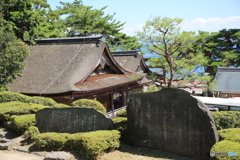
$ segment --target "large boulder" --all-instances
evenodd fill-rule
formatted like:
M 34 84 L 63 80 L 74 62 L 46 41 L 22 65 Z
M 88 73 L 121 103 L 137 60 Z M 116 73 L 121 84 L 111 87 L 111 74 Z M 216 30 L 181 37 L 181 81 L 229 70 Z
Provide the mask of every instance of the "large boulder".
M 209 159 L 210 155 L 210 148 L 219 140 L 213 118 L 207 107 L 202 102 L 192 97 L 187 91 L 176 89 L 164 89 L 160 91 L 149 93 L 139 93 L 130 95 L 127 110 L 127 140 L 133 145 L 158 149 L 204 159 Z
M 47 108 L 40 110 L 36 113 L 36 118 L 37 126 L 40 132 L 51 132 L 66 133 L 70 133 L 87 132 L 99 130 L 109 130 L 113 129 L 114 125 L 113 121 L 112 120 L 107 118 L 101 113 L 92 108 L 66 107 L 68 108 Z

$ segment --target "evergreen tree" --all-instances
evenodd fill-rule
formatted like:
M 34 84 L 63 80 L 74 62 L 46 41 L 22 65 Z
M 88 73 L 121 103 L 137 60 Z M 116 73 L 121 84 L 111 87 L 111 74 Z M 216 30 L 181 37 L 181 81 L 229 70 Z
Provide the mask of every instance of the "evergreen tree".
M 121 50 L 140 50 L 143 45 L 143 44 L 137 41 L 139 40 L 135 37 L 133 36 L 127 36 L 127 35 L 123 33 L 119 33 L 115 35 L 115 36 L 108 39 L 110 41 L 108 41 L 110 48 L 111 51 L 114 51 L 118 49 Z M 144 54 L 143 51 L 142 53 Z
M 86 36 L 90 35 L 99 34 L 103 35 L 107 38 L 114 35 L 118 34 L 120 30 L 122 30 L 124 23 L 115 20 L 114 17 L 115 14 L 111 15 L 107 14 L 108 15 L 105 15 L 104 10 L 106 7 L 101 8 L 100 10 L 98 9 L 93 9 L 92 6 L 84 6 L 81 0 L 76 0 L 72 3 L 68 3 L 60 2 L 62 6 L 63 7 L 57 7 L 60 15 L 65 15 L 66 17 L 64 20 L 67 27 L 70 28 L 69 35 L 70 36 Z
M 217 71 L 218 66 L 219 67 L 228 67 L 233 66 L 231 67 L 236 67 L 240 66 L 240 29 L 230 29 L 228 30 L 224 29 L 217 32 L 211 33 L 207 32 L 199 31 L 198 39 L 195 44 L 195 48 L 197 48 L 201 50 L 204 56 L 208 58 L 208 62 L 206 66 L 205 64 L 205 70 L 211 75 L 213 79 Z
M 33 44 L 33 40 L 37 37 L 38 33 L 38 29 L 37 29 L 41 21 L 43 21 L 43 16 L 42 16 L 45 11 L 45 9 L 49 7 L 48 3 L 47 5 L 47 0 L 2 0 L 2 11 L 4 22 L 7 27 L 6 29 L 10 32 L 13 31 L 17 37 L 23 40 L 25 39 L 30 40 Z
M 196 36 L 194 32 L 180 32 L 180 28 L 178 26 L 182 21 L 182 19 L 176 18 L 166 18 L 156 17 L 146 22 L 142 32 L 138 32 L 137 37 L 143 42 L 147 44 L 147 48 L 150 52 L 155 53 L 161 56 L 160 58 L 154 58 L 149 61 L 151 66 L 156 67 L 162 68 L 168 72 L 168 78 L 167 87 L 171 87 L 173 79 L 179 78 L 179 74 L 182 74 L 181 78 L 185 77 L 183 73 L 186 75 L 190 75 L 191 71 L 198 65 L 202 65 L 207 62 L 203 55 L 197 49 L 193 48 L 193 44 L 194 44 L 196 40 Z
M 28 53 L 28 49 L 27 45 L 26 45 L 14 35 L 14 32 L 6 32 L 5 28 L 1 26 L 0 31 L 0 92 L 1 90 L 5 90 L 7 89 L 6 85 L 14 80 L 17 76 L 21 76 L 22 71 L 24 67 L 24 59 L 27 57 Z

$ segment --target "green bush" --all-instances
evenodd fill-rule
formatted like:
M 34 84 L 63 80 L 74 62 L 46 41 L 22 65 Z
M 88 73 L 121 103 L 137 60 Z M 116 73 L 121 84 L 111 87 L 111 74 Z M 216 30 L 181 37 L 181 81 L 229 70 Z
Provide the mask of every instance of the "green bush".
M 220 137 L 220 140 L 229 140 L 234 142 L 238 142 L 240 146 L 240 128 L 231 128 L 227 129 L 219 130 L 218 133 Z
M 16 92 L 4 91 L 5 92 L 0 92 L 0 103 L 2 103 L 14 101 L 27 102 L 29 97 L 29 96 L 24 95 Z
M 71 140 L 69 144 L 72 146 L 79 147 L 75 149 L 82 151 L 82 154 L 85 155 L 85 158 L 90 159 L 96 159 L 104 152 L 108 152 L 114 150 L 114 149 L 119 147 L 120 143 L 119 138 L 120 138 L 120 134 L 118 131 L 114 130 L 110 131 L 97 131 L 85 133 L 79 133 L 72 135 Z
M 46 133 L 42 133 L 35 135 L 33 139 L 35 143 L 34 144 L 34 148 L 40 150 L 62 150 L 70 136 L 70 134 L 66 133 L 58 133 L 52 132 L 48 132 Z
M 116 113 L 118 117 L 127 117 L 127 113 L 125 108 L 124 110 L 117 111 Z
M 48 106 L 44 106 L 39 104 L 35 104 L 19 102 L 7 102 L 5 103 L 0 103 L 0 123 L 5 122 L 3 121 L 8 121 L 10 120 L 10 116 L 15 115 L 33 114 L 37 112 L 39 110 L 46 108 L 48 108 Z
M 35 114 L 28 114 L 26 115 L 14 115 L 10 117 L 11 124 L 12 124 L 15 131 L 16 132 L 20 135 L 24 133 L 30 126 L 35 126 L 36 124 Z
M 230 128 L 239 128 L 240 126 L 240 112 L 238 111 L 222 111 L 218 112 L 211 112 L 215 122 L 215 124 L 217 128 L 217 130 L 225 129 Z
M 41 133 L 34 136 L 34 147 L 39 150 L 56 150 L 69 149 L 76 150 L 80 151 L 81 154 L 85 156 L 85 159 L 95 159 L 104 152 L 113 150 L 114 149 L 118 147 L 119 147 L 120 141 L 119 143 L 120 134 L 118 131 L 114 130 L 110 131 L 98 131 L 79 133 L 74 134 L 60 133 Z
M 27 103 L 42 104 L 40 105 L 49 106 L 55 106 L 53 105 L 57 104 L 57 102 L 50 98 L 42 97 L 35 96 L 33 97 L 28 97 Z
M 87 99 L 79 99 L 81 100 L 74 101 L 72 104 L 73 107 L 82 107 L 89 108 L 93 108 L 102 113 L 105 115 L 106 114 L 106 110 L 104 106 L 99 102 L 95 100 Z
M 41 104 L 45 106 L 52 106 L 57 103 L 53 99 L 44 97 L 40 97 L 36 96 L 32 97 L 21 94 L 16 92 L 4 91 L 5 92 L 0 92 L 0 103 L 10 102 L 15 101 L 27 103 Z
M 62 108 L 71 107 L 71 106 L 64 104 L 58 103 L 53 106 L 55 108 Z
M 4 91 L 5 92 L 0 92 L 0 103 L 2 103 L 16 101 L 27 103 L 41 104 L 47 106 L 52 106 L 57 103 L 53 99 L 44 97 L 40 97 L 36 96 L 33 97 L 24 95 L 16 92 Z
M 34 140 L 39 133 L 39 131 L 37 127 L 36 126 L 32 126 L 28 128 L 24 134 L 28 137 L 29 140 L 34 141 Z
M 127 126 L 127 118 L 125 117 L 117 117 L 112 119 L 114 123 L 114 128 L 120 132 L 121 134 L 121 138 L 124 139 L 126 134 Z
M 224 153 L 228 152 L 226 153 L 233 152 L 237 152 L 238 154 L 238 156 L 215 156 L 210 158 L 213 160 L 239 160 L 240 158 L 239 159 L 240 154 L 239 156 L 240 152 L 239 154 L 240 149 L 240 145 L 239 143 L 227 140 L 222 140 L 224 141 L 221 141 L 213 145 L 211 149 L 211 152 L 219 153 L 223 153 L 224 151 Z

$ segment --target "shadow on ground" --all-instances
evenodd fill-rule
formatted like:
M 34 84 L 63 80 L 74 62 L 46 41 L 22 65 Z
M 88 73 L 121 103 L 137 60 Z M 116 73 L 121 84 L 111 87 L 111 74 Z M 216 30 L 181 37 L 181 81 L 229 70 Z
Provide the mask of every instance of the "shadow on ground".
M 159 150 L 147 148 L 134 146 L 131 146 L 125 143 L 122 143 L 118 150 L 122 152 L 126 152 L 134 155 L 138 155 L 143 156 L 150 157 L 158 159 L 165 159 L 182 160 L 200 160 L 197 158 L 189 157 L 182 155 Z

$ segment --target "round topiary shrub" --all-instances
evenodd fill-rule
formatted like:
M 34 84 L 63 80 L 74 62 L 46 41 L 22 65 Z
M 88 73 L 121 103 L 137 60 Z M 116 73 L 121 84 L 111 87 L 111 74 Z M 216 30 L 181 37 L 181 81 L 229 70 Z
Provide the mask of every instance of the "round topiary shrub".
M 218 133 L 220 137 L 220 140 L 228 140 L 240 143 L 240 128 L 231 128 L 227 129 L 219 130 Z
M 35 96 L 33 97 L 29 97 L 27 102 L 29 103 L 40 104 L 46 106 L 52 106 L 56 104 L 57 104 L 57 102 L 50 98 Z
M 211 151 L 209 152 L 220 153 L 234 153 L 239 154 L 240 148 L 240 147 L 239 143 L 227 140 L 223 140 L 223 141 L 218 142 L 212 146 Z M 225 155 L 218 155 L 211 157 L 211 160 L 235 160 L 239 159 L 238 155 L 233 156 Z
M 78 107 L 93 108 L 97 110 L 97 111 L 102 113 L 105 114 L 106 114 L 106 110 L 104 106 L 99 102 L 95 100 L 87 99 L 79 99 L 81 100 L 74 101 L 72 104 L 73 107 Z
M 64 104 L 58 103 L 53 106 L 55 108 L 64 108 L 71 107 L 71 106 Z
M 16 101 L 25 102 L 25 104 L 28 100 L 29 98 L 30 97 L 16 92 L 4 91 L 5 92 L 0 92 L 0 103 L 10 102 L 12 101 Z

